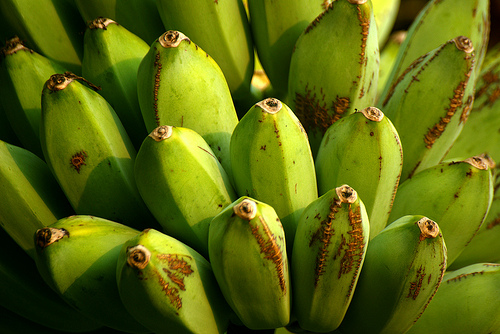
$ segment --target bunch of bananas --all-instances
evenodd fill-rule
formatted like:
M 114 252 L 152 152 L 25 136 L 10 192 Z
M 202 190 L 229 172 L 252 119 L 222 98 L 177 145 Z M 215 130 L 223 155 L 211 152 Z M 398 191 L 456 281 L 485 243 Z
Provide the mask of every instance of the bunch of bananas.
M 500 161 L 500 47 L 488 48 L 490 29 L 490 0 L 429 0 L 407 31 L 392 32 L 401 0 L 50 0 L 1 0 L 0 5 L 0 32 L 5 41 L 0 62 L 0 305 L 0 333 L 272 333 L 500 333 L 500 179 L 495 161 Z

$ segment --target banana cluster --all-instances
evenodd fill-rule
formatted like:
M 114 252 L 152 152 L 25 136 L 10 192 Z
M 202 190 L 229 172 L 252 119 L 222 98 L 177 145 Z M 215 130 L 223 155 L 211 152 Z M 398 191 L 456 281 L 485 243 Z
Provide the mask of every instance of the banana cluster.
M 133 334 L 336 333 L 495 333 L 500 331 L 500 178 L 496 162 L 500 161 L 500 46 L 487 50 L 490 32 L 490 0 L 430 0 L 407 30 L 392 33 L 401 0 L 214 0 L 36 0 L 4 0 L 0 2 L 0 35 L 6 42 L 0 53 L 0 258 L 0 332 Z

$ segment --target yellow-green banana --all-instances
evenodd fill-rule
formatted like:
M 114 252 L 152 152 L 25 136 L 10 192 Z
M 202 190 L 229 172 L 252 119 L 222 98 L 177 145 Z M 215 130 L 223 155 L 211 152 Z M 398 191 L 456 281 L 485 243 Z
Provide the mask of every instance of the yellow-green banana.
M 116 276 L 120 297 L 127 310 L 141 323 L 155 333 L 160 334 L 186 334 L 191 333 L 224 334 L 228 326 L 230 310 L 219 289 L 209 262 L 192 248 L 172 237 L 153 229 L 147 229 L 124 243 L 120 251 L 116 269 Z
M 422 314 L 431 301 L 441 283 L 446 267 L 446 248 L 443 236 L 437 223 L 422 215 L 408 215 L 400 218 L 390 224 L 369 242 L 362 270 L 352 299 L 344 319 L 339 328 L 342 334 L 357 333 L 391 333 L 398 334 L 405 333 Z
M 111 105 L 119 117 L 137 151 L 148 133 L 146 129 L 139 104 L 137 92 L 137 72 L 140 63 L 149 50 L 149 45 L 139 37 L 111 19 L 100 17 L 89 22 L 84 37 L 84 53 L 82 63 L 82 76 L 102 89 L 99 92 Z
M 0 18 L 17 36 L 26 41 L 26 45 L 37 52 L 59 63 L 68 70 L 78 74 L 81 74 L 81 63 L 83 55 L 83 35 L 82 33 L 85 29 L 85 25 L 78 12 L 75 5 L 71 1 L 63 0 L 4 0 L 0 2 Z M 8 39 L 14 36 L 7 36 Z
M 422 9 L 414 19 L 408 29 L 407 37 L 401 46 L 393 68 L 381 95 L 381 100 L 386 99 L 391 90 L 391 86 L 395 84 L 407 69 L 415 60 L 437 48 L 445 42 L 458 36 L 466 36 L 471 40 L 476 52 L 476 61 L 475 68 L 480 70 L 482 61 L 485 55 L 489 39 L 490 25 L 490 0 L 430 0 Z
M 28 149 L 43 159 L 43 155 L 40 143 L 40 129 L 41 107 L 40 103 L 41 91 L 46 81 L 52 74 L 64 71 L 62 67 L 55 62 L 44 56 L 26 47 L 23 43 L 20 38 L 16 36 L 6 41 L 5 46 L 1 49 L 0 72 L 0 102 L 9 122 L 17 137 L 25 148 Z
M 362 267 L 366 252 L 370 232 L 369 219 L 365 208 L 355 189 L 347 185 L 342 185 L 327 192 L 304 209 L 298 224 L 291 260 L 291 280 L 293 288 L 293 312 L 300 328 L 313 332 L 329 332 L 338 328 L 350 304 Z
M 294 111 L 308 133 L 313 155 L 315 156 L 322 137 L 328 127 L 340 118 L 351 113 L 356 109 L 362 109 L 374 105 L 377 90 L 379 54 L 377 31 L 371 1 L 365 0 L 339 0 L 333 2 L 315 19 L 309 25 L 298 38 L 291 57 L 289 74 L 288 97 L 290 108 Z
M 377 26 L 379 45 L 380 48 L 384 47 L 394 27 L 399 11 L 401 0 L 371 0 L 373 6 L 374 18 Z
M 210 262 L 216 279 L 226 300 L 244 326 L 253 330 L 264 329 L 271 329 L 284 326 L 289 323 L 290 318 L 291 300 L 289 265 L 286 248 L 287 240 L 281 222 L 274 208 L 268 204 L 246 196 L 242 196 L 224 209 L 211 221 L 209 229 L 209 252 Z
M 0 307 L 4 308 L 16 315 L 51 330 L 70 332 L 86 332 L 102 327 L 101 323 L 87 317 L 69 305 L 45 283 L 39 273 L 35 263 L 4 230 L 0 227 L 0 251 L 2 255 L 0 259 Z M 0 325 L 0 331 L 5 334 L 6 326 L 2 318 Z M 33 244 L 33 232 L 30 237 Z M 16 333 L 22 333 L 20 327 Z M 4 316 L 4 309 L 0 313 Z M 39 333 L 30 331 L 25 333 Z
M 409 215 L 422 214 L 439 223 L 440 228 L 446 240 L 448 260 L 448 264 L 452 263 L 478 231 L 488 212 L 493 198 L 493 178 L 491 170 L 485 160 L 480 155 L 461 161 L 442 163 L 424 170 L 416 174 L 411 178 L 400 184 L 394 202 L 389 221 L 393 221 L 402 216 Z
M 47 227 L 38 230 L 35 234 L 34 241 L 36 248 L 35 262 L 43 280 L 69 304 L 90 318 L 101 323 L 106 326 L 130 333 L 146 333 L 151 332 L 133 318 L 126 310 L 120 299 L 116 278 L 116 271 L 118 258 L 122 245 L 128 240 L 137 235 L 139 231 L 122 224 L 98 217 L 83 215 L 76 215 L 61 219 Z
M 152 131 L 157 127 L 164 125 L 176 126 L 189 128 L 199 133 L 208 143 L 226 171 L 230 173 L 229 150 L 229 141 L 234 128 L 238 122 L 238 118 L 224 74 L 214 59 L 180 31 L 167 31 L 151 44 L 150 49 L 139 66 L 137 75 L 138 95 L 141 110 L 148 133 Z
M 140 193 L 149 209 L 162 226 L 165 233 L 185 243 L 207 257 L 208 253 L 208 234 L 210 220 L 224 208 L 237 198 L 227 175 L 203 137 L 193 130 L 181 127 L 161 126 L 154 130 L 144 141 L 136 157 L 134 170 L 136 182 Z
M 0 141 L 0 191 L 1 195 L 0 206 L 0 225 L 15 241 L 20 247 L 32 257 L 34 256 L 33 234 L 39 229 L 49 225 L 66 216 L 73 214 L 74 212 L 56 180 L 45 162 L 35 154 L 23 148 Z
M 235 128 L 231 138 L 230 155 L 233 179 L 236 192 L 239 196 L 249 196 L 266 203 L 275 209 L 283 225 L 287 240 L 293 240 L 298 220 L 303 209 L 310 203 L 318 197 L 317 184 L 314 163 L 306 132 L 293 112 L 286 104 L 275 98 L 268 98 L 259 102 L 250 108 Z M 292 242 L 286 245 L 291 252 Z
M 162 21 L 166 30 L 174 30 L 181 31 L 213 58 L 223 72 L 232 95 L 235 102 L 246 99 L 250 92 L 250 86 L 254 68 L 254 52 L 250 26 L 242 0 L 207 1 L 203 0 L 156 0 L 157 7 Z M 245 110 L 250 106 L 244 105 Z
M 344 117 L 330 126 L 326 132 L 319 147 L 315 162 L 319 194 L 321 195 L 343 184 L 347 184 L 354 188 L 364 203 L 370 222 L 370 239 L 375 236 L 386 226 L 398 185 L 403 162 L 403 153 L 398 134 L 390 120 L 377 107 L 369 107 Z
M 429 306 L 422 316 L 408 332 L 408 334 L 429 333 L 451 334 L 462 333 L 500 333 L 500 263 L 476 263 L 455 271 L 447 272 L 439 289 Z
M 54 74 L 47 81 L 43 89 L 41 99 L 42 114 L 40 136 L 45 159 L 69 201 L 77 214 L 88 214 L 109 219 L 138 228 L 150 227 L 155 221 L 142 200 L 136 186 L 133 171 L 136 152 L 121 122 L 113 109 L 105 99 L 95 91 L 78 80 L 82 80 L 94 87 L 84 79 L 68 72 L 64 74 Z
M 294 0 L 277 0 L 273 1 L 259 0 L 250 0 L 248 4 L 249 16 L 253 39 L 258 58 L 265 72 L 271 83 L 272 87 L 273 96 L 285 101 L 288 89 L 288 79 L 290 62 L 293 49 L 298 38 L 305 29 L 328 5 L 329 1 L 319 0 L 312 1 Z
M 394 32 L 389 36 L 388 40 L 380 51 L 379 75 L 377 89 L 377 97 L 381 94 L 384 87 L 388 79 L 390 73 L 395 63 L 398 52 L 400 47 L 402 43 L 406 37 L 407 31 L 405 30 L 399 30 Z
M 473 70 L 476 58 L 473 45 L 469 37 L 459 36 L 444 43 L 432 51 L 424 55 L 411 64 L 392 85 L 385 99 L 379 101 L 377 105 L 393 123 L 400 137 L 404 154 L 403 168 L 401 178 L 401 182 L 423 169 L 438 164 L 442 160 L 462 129 L 466 121 L 474 99 L 474 74 Z

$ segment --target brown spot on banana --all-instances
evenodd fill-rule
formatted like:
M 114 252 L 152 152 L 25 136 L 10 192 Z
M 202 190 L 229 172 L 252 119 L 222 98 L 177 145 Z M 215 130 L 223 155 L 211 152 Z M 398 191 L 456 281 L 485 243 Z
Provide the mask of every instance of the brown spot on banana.
M 37 246 L 43 249 L 65 237 L 69 237 L 70 233 L 66 229 L 62 228 L 61 229 L 49 227 L 45 227 L 37 230 L 35 234 L 35 239 Z

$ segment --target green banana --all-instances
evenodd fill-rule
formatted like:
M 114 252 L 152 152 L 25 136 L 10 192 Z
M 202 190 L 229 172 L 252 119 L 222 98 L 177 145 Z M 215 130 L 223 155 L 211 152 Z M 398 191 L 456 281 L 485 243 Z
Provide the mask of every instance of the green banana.
M 245 100 L 250 93 L 250 86 L 254 68 L 254 51 L 250 27 L 245 9 L 241 0 L 219 1 L 208 1 L 200 0 L 196 1 L 174 0 L 156 0 L 157 8 L 165 29 L 181 31 L 211 56 L 220 67 L 226 79 L 232 96 L 236 103 L 240 100 Z M 248 106 L 242 106 L 246 110 Z
M 209 228 L 209 256 L 215 277 L 224 297 L 243 325 L 252 330 L 271 329 L 284 326 L 289 323 L 290 318 L 291 300 L 289 268 L 286 246 L 286 237 L 280 220 L 274 208 L 268 204 L 246 196 L 242 196 L 224 209 L 212 219 Z
M 62 67 L 48 58 L 26 47 L 17 35 L 5 42 L 5 46 L 1 49 L 2 59 L 0 65 L 0 102 L 9 122 L 17 137 L 25 148 L 43 158 L 43 155 L 40 143 L 40 126 L 41 110 L 40 101 L 41 91 L 46 81 L 52 74 L 65 71 Z
M 440 228 L 446 240 L 447 247 L 448 265 L 452 264 L 460 253 L 476 234 L 488 213 L 493 197 L 493 178 L 491 170 L 482 156 L 476 156 L 465 160 L 439 164 L 424 170 L 416 174 L 411 178 L 400 184 L 394 202 L 389 221 L 393 221 L 401 216 L 413 214 L 422 214 L 439 223 Z
M 496 161 L 500 161 L 500 149 L 498 142 L 500 139 L 500 133 L 498 130 L 500 126 L 498 114 L 500 111 L 500 52 L 497 51 L 496 56 L 489 56 L 494 59 L 489 60 L 487 65 L 481 69 L 476 82 L 474 102 L 466 122 L 460 134 L 447 154 L 446 159 L 460 158 L 478 155 L 486 152 Z
M 120 251 L 116 271 L 117 282 L 121 300 L 129 312 L 146 327 L 157 334 L 170 333 L 182 334 L 187 333 L 225 333 L 229 322 L 229 309 L 219 289 L 209 262 L 192 248 L 172 237 L 153 229 L 147 229 L 124 243 Z
M 403 163 L 403 153 L 398 133 L 391 122 L 382 111 L 375 107 L 369 107 L 344 117 L 330 126 L 326 132 L 319 147 L 315 162 L 319 194 L 321 195 L 340 185 L 347 184 L 354 188 L 363 201 L 370 221 L 370 239 L 375 236 L 386 226 L 398 185 Z
M 408 334 L 431 333 L 453 334 L 458 333 L 498 333 L 500 329 L 500 287 L 500 263 L 476 263 L 455 271 L 447 272 L 443 278 L 443 282 L 429 306 L 422 316 L 408 332 Z
M 124 225 L 102 218 L 86 215 L 76 215 L 61 219 L 47 227 L 38 230 L 35 234 L 36 255 L 35 260 L 39 272 L 45 282 L 69 304 L 90 318 L 101 323 L 106 326 L 130 333 L 146 333 L 151 332 L 133 318 L 127 311 L 121 301 L 116 280 L 116 271 L 118 258 L 122 245 L 128 240 L 137 235 L 139 231 Z
M 266 203 L 275 209 L 283 225 L 287 240 L 293 240 L 298 220 L 303 209 L 310 203 L 318 197 L 317 184 L 314 163 L 307 135 L 298 119 L 292 111 L 286 104 L 275 98 L 268 98 L 259 102 L 250 108 L 234 129 L 230 144 L 230 157 L 234 184 L 236 192 L 239 196 L 249 196 Z M 291 253 L 292 241 L 286 245 Z
M 428 305 L 432 304 L 431 300 L 441 283 L 446 267 L 446 248 L 443 236 L 437 223 L 422 215 L 408 215 L 398 219 L 389 225 L 368 243 L 364 264 L 352 299 L 344 319 L 339 328 L 341 333 L 345 334 L 354 333 L 405 333 L 424 312 Z
M 437 164 L 442 160 L 462 129 L 466 121 L 474 99 L 474 74 L 473 70 L 476 59 L 474 49 L 469 38 L 463 36 L 459 36 L 442 44 L 437 48 L 421 57 L 411 64 L 392 86 L 390 91 L 384 100 L 379 101 L 377 105 L 393 123 L 400 137 L 404 154 L 403 168 L 401 178 L 401 182 L 411 177 L 419 171 Z
M 476 55 L 475 71 L 480 68 L 485 55 L 489 39 L 490 25 L 490 0 L 432 0 L 427 2 L 408 28 L 407 36 L 401 46 L 393 68 L 379 100 L 385 100 L 390 93 L 392 85 L 399 81 L 401 77 L 416 59 L 437 48 L 445 42 L 458 36 L 467 36 L 473 43 Z
M 119 117 L 137 151 L 148 133 L 146 129 L 139 104 L 137 93 L 137 72 L 140 63 L 149 50 L 149 45 L 140 38 L 121 25 L 110 19 L 100 17 L 89 22 L 84 37 L 84 53 L 82 63 L 82 75 L 92 83 L 101 87 L 100 93 L 111 105 Z
M 377 31 L 371 1 L 363 0 L 339 0 L 331 3 L 302 33 L 297 40 L 291 58 L 289 73 L 288 98 L 290 108 L 294 111 L 308 133 L 312 151 L 315 157 L 322 138 L 328 127 L 340 118 L 351 113 L 356 109 L 361 109 L 374 105 L 378 80 L 379 54 Z
M 28 47 L 45 56 L 59 63 L 64 68 L 77 74 L 81 73 L 81 62 L 83 54 L 83 35 L 80 33 L 85 30 L 85 25 L 78 12 L 75 5 L 71 2 L 66 0 L 39 0 L 35 1 L 27 0 L 2 0 L 0 3 L 0 20 L 6 23 L 9 28 L 9 31 L 13 31 L 20 39 L 25 40 Z M 4 36 L 10 38 L 14 36 Z
M 285 101 L 288 89 L 288 79 L 290 62 L 293 49 L 298 38 L 305 29 L 328 5 L 328 1 L 321 0 L 311 1 L 296 0 L 292 1 L 277 1 L 253 0 L 248 2 L 248 8 L 250 24 L 254 43 L 258 58 L 264 70 L 272 85 L 273 96 Z
M 382 94 L 382 92 L 387 82 L 390 73 L 395 63 L 396 59 L 399 49 L 407 34 L 407 30 L 399 30 L 394 32 L 389 36 L 388 40 L 383 47 L 380 52 L 380 56 L 379 75 L 377 89 L 377 97 Z
M 0 228 L 0 251 L 3 255 L 0 259 L 0 302 L 1 314 L 5 315 L 4 311 L 12 312 L 14 316 L 21 317 L 38 325 L 48 329 L 69 332 L 87 332 L 102 327 L 100 323 L 89 318 L 70 306 L 44 282 L 38 271 L 35 263 L 6 232 L 4 229 Z M 0 326 L 2 333 L 7 329 L 3 317 Z M 33 241 L 34 231 L 31 235 Z M 21 333 L 20 329 L 15 333 Z M 23 332 L 27 333 L 38 333 L 36 332 Z
M 374 14 L 374 18 L 377 25 L 379 47 L 383 48 L 392 32 L 398 15 L 400 6 L 401 4 L 401 0 L 371 0 L 373 8 Z M 379 83 L 380 86 L 380 80 Z
M 370 233 L 369 219 L 362 201 L 355 190 L 346 184 L 330 190 L 306 207 L 299 221 L 296 236 L 293 243 L 293 251 L 291 259 L 291 280 L 293 288 L 293 309 L 300 328 L 314 332 L 329 332 L 338 328 L 347 310 L 353 295 L 362 268 Z
M 144 141 L 136 157 L 134 171 L 138 189 L 147 206 L 162 226 L 164 232 L 194 248 L 204 256 L 208 256 L 208 234 L 210 220 L 224 208 L 237 198 L 230 182 L 229 178 L 203 137 L 193 130 L 187 128 L 168 126 L 159 126 Z
M 142 39 L 149 45 L 159 36 L 164 32 L 164 27 L 157 9 L 155 0 L 73 0 L 81 16 L 85 22 L 89 22 L 101 17 L 109 18 L 117 22 L 128 30 Z
M 139 103 L 147 131 L 151 133 L 157 126 L 168 125 L 190 128 L 202 135 L 227 172 L 230 173 L 229 150 L 229 141 L 234 128 L 238 122 L 238 118 L 225 77 L 217 63 L 203 50 L 180 31 L 168 31 L 163 34 L 151 45 L 150 49 L 139 65 L 137 77 Z
M 66 216 L 73 214 L 73 210 L 46 163 L 33 153 L 23 148 L 0 141 L 0 192 L 2 196 L 0 203 L 0 225 L 29 256 L 33 257 L 35 252 L 33 242 L 33 235 L 37 229 L 45 227 Z
M 45 83 L 41 98 L 41 143 L 46 161 L 72 206 L 77 214 L 88 214 L 116 221 L 139 229 L 149 227 L 156 222 L 142 200 L 136 186 L 133 171 L 136 152 L 116 113 L 106 100 L 96 92 L 77 80 L 82 80 L 94 87 L 86 80 L 66 71 L 66 74 L 54 74 Z

